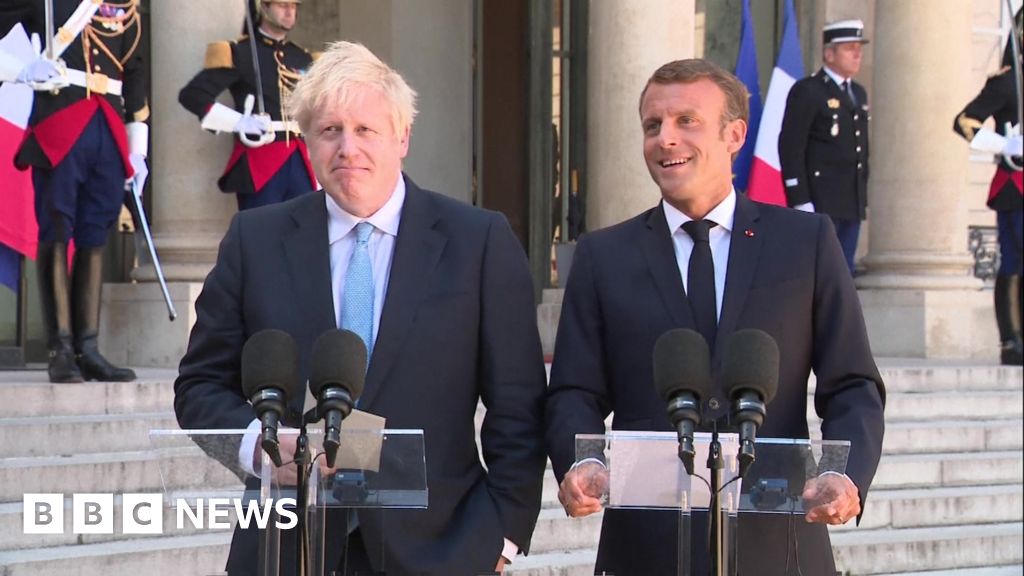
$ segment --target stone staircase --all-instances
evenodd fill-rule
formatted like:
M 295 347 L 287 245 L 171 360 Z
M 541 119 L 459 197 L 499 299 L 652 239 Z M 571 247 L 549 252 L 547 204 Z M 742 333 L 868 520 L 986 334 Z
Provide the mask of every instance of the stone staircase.
M 853 575 L 992 576 L 1024 575 L 1024 456 L 1024 387 L 1021 368 L 892 360 L 881 364 L 889 391 L 885 453 L 860 527 L 845 526 L 832 532 L 836 558 L 843 570 Z M 0 372 L 0 543 L 0 576 L 129 576 L 204 576 L 221 572 L 231 533 L 224 531 L 176 531 L 166 513 L 164 536 L 91 535 L 71 535 L 70 519 L 64 535 L 23 535 L 20 499 L 25 492 L 160 492 L 162 484 L 148 438 L 148 429 L 175 426 L 171 411 L 173 371 L 141 369 L 139 382 L 50 385 L 42 372 Z M 557 502 L 555 480 L 550 470 L 546 471 L 544 501 L 529 557 L 517 559 L 506 573 L 511 576 L 571 576 L 591 574 L 601 518 L 568 519 Z M 818 426 L 811 412 L 812 429 Z

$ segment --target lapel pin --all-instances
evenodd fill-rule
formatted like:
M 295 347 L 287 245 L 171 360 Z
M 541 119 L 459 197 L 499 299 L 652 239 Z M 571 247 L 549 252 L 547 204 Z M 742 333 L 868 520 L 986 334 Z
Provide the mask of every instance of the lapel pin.
M 744 235 L 749 238 L 754 237 L 754 235 L 755 235 L 753 231 L 749 229 L 747 229 L 744 231 Z

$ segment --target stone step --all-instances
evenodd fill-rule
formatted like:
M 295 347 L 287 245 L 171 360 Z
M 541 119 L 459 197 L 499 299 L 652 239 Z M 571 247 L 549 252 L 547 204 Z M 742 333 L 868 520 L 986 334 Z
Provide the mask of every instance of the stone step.
M 151 451 L 81 454 L 64 457 L 9 458 L 0 460 L 0 502 L 21 502 L 25 493 L 60 493 L 66 496 L 76 493 L 112 493 L 139 492 L 162 493 L 166 489 L 196 490 L 213 487 L 242 490 L 241 482 L 219 463 L 206 457 L 195 448 L 173 457 L 162 457 Z M 162 469 L 168 474 L 165 479 L 161 474 Z
M 567 516 L 563 508 L 541 509 L 531 543 L 531 553 L 538 553 L 596 548 L 599 537 L 603 514 L 599 513 L 582 518 L 572 518 Z
M 959 361 L 904 359 L 876 359 L 884 383 L 889 393 L 904 392 L 968 391 L 973 390 L 1021 390 L 1024 371 L 1021 367 L 1000 366 L 992 363 L 970 363 Z
M 1017 484 L 1004 485 L 888 490 L 872 490 L 869 494 L 865 510 L 859 528 L 852 522 L 833 528 L 835 532 L 881 528 L 892 528 L 896 529 L 1011 522 L 1024 520 L 1024 486 Z
M 161 412 L 91 415 L 42 416 L 0 419 L 0 445 L 5 447 L 4 457 L 65 456 L 87 453 L 146 450 L 150 448 L 149 431 L 153 429 L 178 429 L 173 412 Z
M 887 573 L 900 573 L 925 570 L 948 570 L 952 569 L 1011 565 L 1024 561 L 1024 548 L 1020 545 L 1024 533 L 1024 524 L 1018 522 L 1008 523 L 891 530 L 887 529 L 838 531 L 832 534 L 832 541 L 838 567 L 843 571 L 860 575 Z
M 1024 576 L 1024 565 L 1017 565 L 1013 566 L 996 566 L 977 568 L 971 568 L 931 571 L 921 571 L 883 574 L 877 576 Z
M 887 423 L 946 420 L 988 421 L 994 419 L 1001 420 L 1020 420 L 1024 414 L 1024 391 L 1019 390 L 944 391 L 921 393 L 887 393 L 884 419 Z M 815 423 L 820 421 L 814 407 L 813 395 L 808 397 L 807 412 L 808 422 Z M 768 418 L 771 418 L 771 407 L 768 406 Z
M 183 536 L 136 539 L 50 548 L 0 552 L 0 573 L 4 576 L 137 576 L 141 574 L 148 576 L 198 576 L 222 574 L 231 536 L 230 532 L 208 532 L 203 534 Z
M 520 557 L 512 564 L 505 569 L 504 576 L 593 576 L 593 570 L 596 557 L 596 549 L 562 551 L 541 553 L 532 553 L 527 557 Z
M 883 454 L 937 453 L 944 452 L 975 452 L 1021 450 L 1024 446 L 1024 422 L 1020 419 L 978 421 L 974 420 L 943 420 L 919 422 L 890 422 L 886 425 L 883 447 Z
M 0 396 L 5 400 L 0 406 L 0 419 L 39 416 L 92 415 L 103 414 L 148 413 L 173 410 L 173 382 L 177 371 L 161 369 L 139 369 L 137 381 L 122 383 L 89 382 L 74 384 L 55 384 L 48 382 L 46 371 L 0 371 Z
M 1018 450 L 969 453 L 950 453 L 887 455 L 882 458 L 872 485 L 873 489 L 884 489 L 1005 484 L 1021 484 L 1024 479 L 1022 467 L 1022 453 Z

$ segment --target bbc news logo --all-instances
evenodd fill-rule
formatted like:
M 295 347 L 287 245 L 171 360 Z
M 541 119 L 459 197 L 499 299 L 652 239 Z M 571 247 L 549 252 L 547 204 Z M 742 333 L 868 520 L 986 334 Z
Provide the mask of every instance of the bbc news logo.
M 291 529 L 297 525 L 296 502 L 294 498 L 268 499 L 264 505 L 254 499 L 232 498 L 198 498 L 193 501 L 177 498 L 173 506 L 177 530 L 192 529 L 226 530 L 232 528 L 231 515 L 233 511 L 239 527 L 248 528 L 252 525 L 263 530 L 271 524 L 272 512 L 277 513 L 273 525 L 280 529 Z M 115 495 L 110 493 L 72 494 L 71 500 L 72 534 L 113 534 L 115 529 Z M 162 534 L 164 530 L 164 513 L 163 496 L 158 493 L 127 493 L 121 495 L 120 531 L 124 534 Z M 28 534 L 64 534 L 66 501 L 63 493 L 33 493 L 23 495 L 23 533 Z

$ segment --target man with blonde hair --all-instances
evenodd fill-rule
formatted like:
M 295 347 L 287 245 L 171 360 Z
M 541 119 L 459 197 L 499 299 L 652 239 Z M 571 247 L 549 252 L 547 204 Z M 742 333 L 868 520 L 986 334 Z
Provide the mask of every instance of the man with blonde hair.
M 175 388 L 175 408 L 181 428 L 249 428 L 255 432 L 239 446 L 239 466 L 252 471 L 259 425 L 240 388 L 240 355 L 245 340 L 257 330 L 286 330 L 298 343 L 300 377 L 309 377 L 309 351 L 318 334 L 333 328 L 351 329 L 365 341 L 370 360 L 359 408 L 386 417 L 388 428 L 424 429 L 429 507 L 424 510 L 359 510 L 354 525 L 341 510 L 328 511 L 326 569 L 348 574 L 379 572 L 390 574 L 475 574 L 499 571 L 520 552 L 527 553 L 539 510 L 545 456 L 542 415 L 545 378 L 530 276 L 524 253 L 504 217 L 420 188 L 401 171 L 415 114 L 415 94 L 402 77 L 361 45 L 340 41 L 331 45 L 296 87 L 289 108 L 306 136 L 312 164 L 323 189 L 284 203 L 239 213 L 234 219 L 196 305 L 197 319 Z M 256 561 L 257 533 L 238 529 L 228 562 L 229 574 L 252 573 Z M 475 440 L 474 417 L 480 399 L 487 408 L 481 431 L 483 463 Z M 295 426 L 302 402 L 297 399 L 284 423 Z M 282 436 L 282 459 L 288 461 L 295 448 Z M 294 554 L 294 541 L 282 555 Z M 283 558 L 285 571 L 294 564 Z

